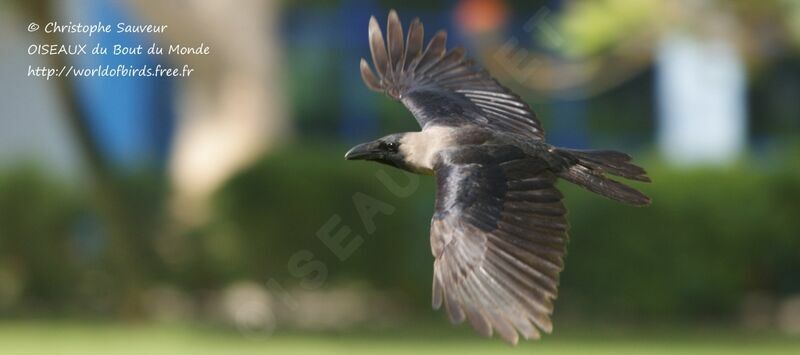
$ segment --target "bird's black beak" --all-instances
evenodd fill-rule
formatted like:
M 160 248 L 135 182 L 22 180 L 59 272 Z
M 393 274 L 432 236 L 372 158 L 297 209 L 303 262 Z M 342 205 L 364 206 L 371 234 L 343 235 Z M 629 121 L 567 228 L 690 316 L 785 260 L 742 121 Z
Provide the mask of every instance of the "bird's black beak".
M 379 144 L 375 142 L 369 142 L 357 145 L 349 150 L 345 155 L 345 160 L 373 160 L 377 159 L 381 157 L 383 153 L 379 148 Z

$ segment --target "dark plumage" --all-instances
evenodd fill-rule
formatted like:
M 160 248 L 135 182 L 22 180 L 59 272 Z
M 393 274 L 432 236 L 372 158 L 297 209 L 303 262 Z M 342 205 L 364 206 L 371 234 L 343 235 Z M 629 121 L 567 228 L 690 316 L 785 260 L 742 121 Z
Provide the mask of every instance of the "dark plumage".
M 631 163 L 631 156 L 616 151 L 582 151 L 557 148 L 545 143 L 541 124 L 527 104 L 467 58 L 462 47 L 446 51 L 446 32 L 437 32 L 427 45 L 423 47 L 424 29 L 418 18 L 411 21 L 406 39 L 396 12 L 392 10 L 389 15 L 385 40 L 376 19 L 370 18 L 369 40 L 375 73 L 364 58 L 360 63 L 363 80 L 370 89 L 381 92 L 402 103 L 410 110 L 422 128 L 420 132 L 399 133 L 356 146 L 345 155 L 347 159 L 372 160 L 416 173 L 435 176 L 437 181 L 435 212 L 431 222 L 431 245 L 434 258 L 433 308 L 444 307 L 454 324 L 468 320 L 479 333 L 488 336 L 496 331 L 504 340 L 516 344 L 519 334 L 526 338 L 538 338 L 541 331 L 552 332 L 551 315 L 566 251 L 568 223 L 561 193 L 553 186 L 559 177 L 606 197 L 638 206 L 650 204 L 650 199 L 637 190 L 607 177 L 611 175 L 638 181 L 650 181 L 643 169 Z

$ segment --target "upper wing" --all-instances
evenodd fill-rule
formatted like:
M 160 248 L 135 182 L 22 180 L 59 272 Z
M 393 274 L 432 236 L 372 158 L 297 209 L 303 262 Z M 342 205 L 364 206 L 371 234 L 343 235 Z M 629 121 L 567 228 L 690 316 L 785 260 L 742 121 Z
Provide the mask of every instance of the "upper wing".
M 566 210 L 561 201 L 562 195 L 553 185 L 556 178 L 541 159 L 527 157 L 514 147 L 504 146 L 474 146 L 443 153 L 435 170 L 438 187 L 435 212 L 431 227 L 431 244 L 435 261 L 433 287 L 433 305 L 437 310 L 443 303 L 452 321 L 458 323 L 467 318 L 476 330 L 488 337 L 494 328 L 506 341 L 516 344 L 519 332 L 526 338 L 539 338 L 539 330 L 549 333 L 552 329 L 551 316 L 566 250 L 568 224 L 565 217 Z
M 376 18 L 372 16 L 369 26 L 369 39 L 373 63 L 378 74 L 374 74 L 366 60 L 362 58 L 360 65 L 363 80 L 370 89 L 381 92 L 401 101 L 414 115 L 421 127 L 434 120 L 439 123 L 457 124 L 472 123 L 498 130 L 511 132 L 536 139 L 543 139 L 543 130 L 533 111 L 520 97 L 501 85 L 486 72 L 465 57 L 465 50 L 459 47 L 448 52 L 446 48 L 446 32 L 440 30 L 423 50 L 424 32 L 423 26 L 419 19 L 414 19 L 409 26 L 406 43 L 403 38 L 403 29 L 396 12 L 391 10 L 388 18 L 386 43 Z

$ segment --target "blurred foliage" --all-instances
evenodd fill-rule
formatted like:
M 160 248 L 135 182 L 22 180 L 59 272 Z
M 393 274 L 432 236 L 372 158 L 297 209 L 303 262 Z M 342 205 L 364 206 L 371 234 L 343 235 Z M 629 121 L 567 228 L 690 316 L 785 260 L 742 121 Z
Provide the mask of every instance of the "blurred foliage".
M 623 0 L 604 0 L 600 1 L 585 1 L 571 2 L 567 12 L 560 20 L 558 27 L 558 33 L 566 40 L 558 43 L 566 55 L 577 57 L 586 57 L 605 51 L 635 34 L 639 34 L 655 25 L 661 23 L 660 17 L 665 15 L 659 11 L 661 7 L 658 0 L 627 1 Z
M 763 172 L 758 165 L 743 164 L 733 168 L 686 171 L 672 170 L 646 163 L 655 182 L 650 186 L 641 186 L 653 199 L 653 205 L 643 209 L 634 209 L 581 193 L 572 193 L 573 187 L 567 188 L 573 236 L 562 288 L 565 303 L 596 315 L 622 315 L 646 318 L 675 317 L 710 317 L 729 316 L 735 313 L 747 292 L 758 291 L 781 295 L 800 292 L 800 260 L 796 257 L 800 248 L 800 222 L 796 217 L 800 204 L 800 175 L 796 171 Z
M 316 259 L 327 264 L 331 281 L 351 278 L 364 279 L 378 287 L 428 294 L 417 282 L 421 279 L 429 280 L 431 256 L 427 236 L 433 204 L 429 197 L 433 195 L 433 182 L 421 178 L 418 190 L 409 198 L 395 196 L 375 175 L 381 170 L 402 186 L 409 184 L 409 178 L 395 169 L 358 162 L 345 162 L 342 157 L 346 147 L 313 149 L 296 147 L 270 157 L 234 178 L 219 195 L 215 216 L 217 220 L 207 238 L 207 243 L 225 245 L 222 249 L 213 246 L 208 250 L 216 254 L 213 259 L 234 274 L 245 272 L 250 277 L 258 279 L 274 278 L 280 281 L 300 281 L 289 272 L 288 263 L 290 256 L 299 251 L 311 251 Z M 341 220 L 331 230 L 331 234 L 347 229 L 351 230 L 341 244 L 345 244 L 356 238 L 363 238 L 363 242 L 353 254 L 341 262 L 317 234 L 332 217 Z M 371 234 L 358 214 L 354 200 L 355 193 L 361 193 L 391 206 L 393 211 L 390 215 L 378 213 L 374 216 L 375 229 Z
M 556 30 L 563 40 L 553 43 L 547 40 L 547 34 L 540 34 L 544 43 L 573 58 L 583 58 L 595 56 L 617 49 L 636 51 L 654 44 L 659 34 L 668 31 L 709 32 L 709 24 L 720 25 L 717 17 L 731 15 L 733 20 L 723 26 L 732 25 L 740 27 L 730 32 L 749 55 L 770 57 L 780 52 L 777 48 L 786 47 L 797 48 L 800 43 L 800 3 L 792 0 L 776 0 L 694 1 L 640 0 L 635 1 L 615 0 L 570 1 L 556 22 Z M 640 41 L 637 45 L 631 45 L 635 40 Z
M 663 319 L 686 318 L 722 318 L 735 316 L 745 296 L 754 291 L 779 297 L 800 292 L 800 258 L 796 258 L 800 245 L 800 155 L 775 155 L 745 159 L 735 167 L 694 170 L 671 169 L 653 158 L 640 161 L 651 171 L 654 184 L 639 186 L 655 200 L 650 208 L 629 208 L 562 183 L 570 210 L 571 241 L 558 304 L 560 314 L 576 314 L 583 317 Z M 361 162 L 345 162 L 341 156 L 346 147 L 320 146 L 289 147 L 265 158 L 228 182 L 215 198 L 211 222 L 186 234 L 154 228 L 154 236 L 140 239 L 145 256 L 135 259 L 147 264 L 148 282 L 155 284 L 169 283 L 189 291 L 216 289 L 236 280 L 277 280 L 288 287 L 302 283 L 304 276 L 291 273 L 290 260 L 296 252 L 311 253 L 328 268 L 324 287 L 355 279 L 363 281 L 427 312 L 432 264 L 428 241 L 429 220 L 433 209 L 433 180 L 423 177 L 417 190 L 409 197 L 396 196 L 375 175 L 382 171 L 403 186 L 409 177 L 393 169 Z M 103 290 L 108 278 L 103 244 L 84 202 L 74 198 L 80 195 L 29 169 L 0 177 L 0 313 L 12 309 L 32 309 L 40 300 L 66 309 L 87 304 L 86 296 L 104 300 L 105 304 L 117 304 L 119 295 L 98 295 L 90 290 Z M 349 228 L 344 244 L 360 235 L 364 241 L 352 255 L 340 260 L 317 235 L 330 218 L 341 218 L 331 231 Z M 393 207 L 391 215 L 376 213 L 374 233 L 364 225 L 352 197 L 359 192 Z M 159 260 L 149 258 L 147 250 L 154 250 Z M 7 300 L 16 286 L 17 298 Z
M 788 11 L 786 15 L 788 18 L 788 25 L 792 35 L 796 43 L 800 43 L 800 3 L 796 1 L 787 0 L 783 0 L 781 3 L 786 5 Z
M 74 300 L 71 293 L 79 268 L 78 256 L 72 244 L 76 229 L 81 224 L 80 211 L 80 203 L 76 198 L 77 194 L 69 192 L 67 188 L 56 183 L 33 168 L 24 167 L 17 170 L 0 176 L 0 276 L 0 311 L 11 308 L 23 294 L 28 303 L 40 305 L 69 303 Z

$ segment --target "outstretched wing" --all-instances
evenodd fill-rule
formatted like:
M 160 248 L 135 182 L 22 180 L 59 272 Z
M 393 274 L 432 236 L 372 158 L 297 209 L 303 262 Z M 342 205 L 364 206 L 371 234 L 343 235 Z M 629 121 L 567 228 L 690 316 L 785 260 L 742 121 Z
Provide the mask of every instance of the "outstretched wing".
M 518 332 L 525 338 L 539 338 L 540 330 L 548 333 L 552 330 L 551 315 L 566 251 L 568 224 L 565 217 L 566 210 L 561 201 L 562 195 L 554 186 L 556 178 L 547 168 L 546 163 L 540 159 L 526 156 L 517 148 L 509 146 L 471 146 L 442 153 L 435 169 L 438 190 L 431 228 L 431 245 L 435 259 L 433 289 L 433 307 L 437 309 L 444 304 L 451 321 L 459 323 L 467 319 L 479 333 L 489 337 L 494 329 L 505 340 L 514 344 L 518 341 Z
M 405 42 L 402 25 L 396 12 L 391 10 L 388 18 L 386 43 L 376 18 L 372 17 L 369 24 L 369 40 L 373 63 L 378 74 L 374 74 L 366 60 L 362 58 L 360 65 L 363 80 L 370 89 L 385 93 L 394 99 L 400 100 L 412 113 L 422 128 L 433 120 L 440 124 L 458 125 L 466 123 L 481 125 L 497 130 L 511 132 L 538 140 L 543 138 L 543 130 L 533 111 L 520 97 L 501 85 L 484 70 L 477 67 L 472 60 L 466 58 L 464 49 L 459 47 L 450 51 L 446 50 L 446 31 L 438 31 L 423 50 L 424 32 L 423 25 L 417 18 L 411 22 Z

